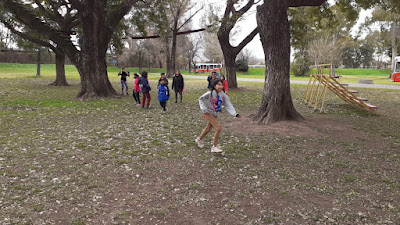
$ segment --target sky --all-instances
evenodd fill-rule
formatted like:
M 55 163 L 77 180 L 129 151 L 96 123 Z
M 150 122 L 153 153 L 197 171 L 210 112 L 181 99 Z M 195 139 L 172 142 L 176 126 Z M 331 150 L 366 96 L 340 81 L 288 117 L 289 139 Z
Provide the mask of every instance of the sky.
M 257 26 L 256 17 L 256 6 L 254 6 L 244 15 L 246 15 L 235 27 L 233 32 L 237 31 L 233 41 L 231 41 L 231 44 L 236 45 L 242 40 Z M 259 35 L 258 35 L 244 48 L 249 50 L 253 56 L 258 57 L 256 58 L 264 59 L 264 54 L 262 46 Z M 366 18 L 371 15 L 371 10 L 366 11 L 362 10 L 358 21 L 352 31 L 355 34 L 360 23 L 364 22 Z M 216 7 L 220 7 L 219 11 L 223 14 L 226 1 L 216 0 L 206 0 L 204 4 L 211 4 Z M 332 4 L 334 0 L 328 0 L 329 3 Z

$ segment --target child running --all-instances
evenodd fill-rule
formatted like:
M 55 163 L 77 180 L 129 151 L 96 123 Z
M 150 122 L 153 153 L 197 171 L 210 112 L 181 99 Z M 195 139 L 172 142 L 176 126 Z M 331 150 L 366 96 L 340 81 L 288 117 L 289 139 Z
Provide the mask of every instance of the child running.
M 126 66 L 122 67 L 122 72 L 121 70 L 118 74 L 118 76 L 121 76 L 122 93 L 123 96 L 124 94 L 124 85 L 126 88 L 126 94 L 129 95 L 128 88 L 127 78 L 125 77 L 129 76 L 128 77 L 130 76 L 129 71 L 126 71 L 126 67 L 124 67 Z
M 211 130 L 213 126 L 216 130 L 215 132 L 213 144 L 211 151 L 213 153 L 223 153 L 223 150 L 218 147 L 219 136 L 222 130 L 222 126 L 220 124 L 217 120 L 218 115 L 221 110 L 221 106 L 224 105 L 226 109 L 229 113 L 235 117 L 241 117 L 236 112 L 229 98 L 223 91 L 223 82 L 219 79 L 214 79 L 211 84 L 210 91 L 207 92 L 199 98 L 199 103 L 201 111 L 204 113 L 204 118 L 208 121 L 207 125 L 204 130 L 199 137 L 194 140 L 198 145 L 198 147 L 203 148 L 204 146 L 202 140 Z
M 162 108 L 163 108 L 162 112 L 164 113 L 168 111 L 167 110 L 166 105 L 169 98 L 169 88 L 167 84 L 166 79 L 162 79 L 158 90 L 158 99 Z
M 136 106 L 140 106 L 141 103 L 140 98 L 140 93 L 141 89 L 139 85 L 139 76 L 136 72 L 134 75 L 134 83 L 133 96 L 135 100 L 136 104 Z
M 141 92 L 143 93 L 142 102 L 142 108 L 146 107 L 145 106 L 145 102 L 147 97 L 147 104 L 146 108 L 150 108 L 151 95 L 150 94 L 151 88 L 149 84 L 148 77 L 147 79 L 148 73 L 145 71 L 144 70 L 141 74 L 141 76 L 143 77 L 139 78 L 139 85 L 141 85 Z

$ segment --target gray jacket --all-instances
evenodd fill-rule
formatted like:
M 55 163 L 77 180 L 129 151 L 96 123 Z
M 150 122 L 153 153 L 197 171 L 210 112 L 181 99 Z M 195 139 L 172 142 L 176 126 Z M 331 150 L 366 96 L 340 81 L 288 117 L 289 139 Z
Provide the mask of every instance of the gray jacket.
M 226 110 L 233 116 L 237 117 L 237 114 L 228 96 L 223 92 L 222 91 L 218 93 L 214 90 L 213 90 L 211 99 L 211 91 L 206 92 L 206 93 L 199 98 L 199 102 L 200 108 L 203 113 L 208 113 L 212 115 L 217 117 L 219 114 L 220 108 L 223 104 L 224 105 Z M 219 108 L 217 102 L 218 98 L 217 95 L 218 95 L 221 102 L 219 106 Z

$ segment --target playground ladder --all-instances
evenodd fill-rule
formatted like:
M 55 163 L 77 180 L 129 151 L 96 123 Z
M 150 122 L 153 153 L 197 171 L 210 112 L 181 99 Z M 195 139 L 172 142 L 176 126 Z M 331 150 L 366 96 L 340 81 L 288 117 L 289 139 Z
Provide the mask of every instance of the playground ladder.
M 354 95 L 359 92 L 354 90 L 350 90 L 345 87 L 345 84 L 342 84 L 336 80 L 336 77 L 331 76 L 331 64 L 323 64 L 315 66 L 316 70 L 316 74 L 312 73 L 304 96 L 305 102 L 310 108 L 314 103 L 314 112 L 318 109 L 319 104 L 321 103 L 320 111 L 322 114 L 324 106 L 326 94 L 328 89 L 334 93 L 346 102 L 361 109 L 365 110 L 374 114 L 378 114 L 376 110 L 378 108 L 375 106 L 364 102 L 368 100 Z M 329 74 L 324 74 L 324 69 L 329 67 Z

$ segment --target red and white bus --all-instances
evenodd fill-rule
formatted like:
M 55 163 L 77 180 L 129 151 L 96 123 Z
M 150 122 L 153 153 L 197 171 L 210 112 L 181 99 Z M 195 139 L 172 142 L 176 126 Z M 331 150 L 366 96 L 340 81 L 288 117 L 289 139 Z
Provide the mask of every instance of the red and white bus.
M 196 68 L 193 70 L 192 71 L 196 73 L 210 73 L 214 70 L 216 71 L 220 71 L 222 67 L 222 64 L 214 63 L 198 63 L 197 65 L 196 63 Z
M 398 57 L 395 57 L 395 63 L 394 67 L 396 67 L 392 69 L 394 69 L 394 73 L 392 75 L 392 81 L 395 82 L 400 82 L 400 56 L 396 56 Z

